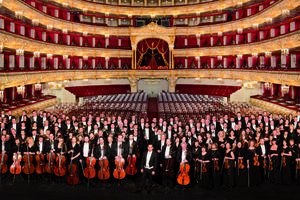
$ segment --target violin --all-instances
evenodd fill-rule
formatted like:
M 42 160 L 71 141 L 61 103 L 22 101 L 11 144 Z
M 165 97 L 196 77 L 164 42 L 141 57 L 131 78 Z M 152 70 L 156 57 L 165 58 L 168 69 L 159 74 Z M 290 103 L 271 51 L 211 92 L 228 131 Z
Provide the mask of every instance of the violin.
M 243 159 L 238 159 L 238 165 L 239 169 L 244 169 L 244 167 L 245 167 L 243 163 Z
M 21 172 L 21 167 L 20 163 L 22 159 L 22 156 L 18 153 L 14 153 L 13 158 L 13 163 L 10 167 L 10 172 L 15 175 L 16 174 L 20 174 Z M 19 147 L 18 145 L 18 151 L 16 152 L 19 152 Z
M 35 155 L 36 165 L 35 170 L 37 174 L 43 174 L 45 170 L 45 166 L 44 159 L 45 156 L 41 153 L 38 153 L 40 154 Z
M 190 165 L 186 163 L 181 163 L 180 166 L 180 173 L 177 179 L 177 182 L 181 185 L 188 185 L 190 182 L 190 178 L 188 174 L 188 172 L 190 169 Z
M 110 175 L 109 168 L 109 161 L 106 159 L 100 159 L 99 162 L 100 169 L 98 173 L 98 178 L 101 180 L 105 180 L 109 179 Z
M 124 179 L 126 175 L 124 168 L 123 170 L 123 166 L 125 163 L 124 157 L 123 159 L 121 156 L 117 156 L 119 157 L 115 159 L 116 168 L 114 169 L 113 176 L 117 179 Z
M 67 178 L 67 182 L 72 185 L 78 184 L 79 182 L 79 177 L 77 173 L 77 165 L 75 164 L 73 164 L 73 160 L 71 159 L 70 165 L 68 167 L 69 174 Z M 73 151 L 72 153 L 71 158 L 73 157 Z
M 22 170 L 24 173 L 29 175 L 30 174 L 34 173 L 35 169 L 33 163 L 32 164 L 33 157 L 30 153 L 29 155 L 28 147 L 27 145 L 27 152 L 28 154 L 23 155 L 23 159 L 25 163 L 22 169 Z
M 131 175 L 135 175 L 137 173 L 137 169 L 135 165 L 136 161 L 136 157 L 131 156 L 133 155 L 128 155 L 128 156 L 127 160 L 128 164 L 126 168 L 126 174 Z
M 62 151 L 63 147 L 61 148 L 61 152 L 56 158 L 56 166 L 54 166 L 54 172 L 56 176 L 64 176 L 66 173 L 66 168 L 65 164 L 66 160 L 65 156 L 62 155 Z
M 285 167 L 286 165 L 286 157 L 284 156 L 282 160 L 282 166 Z
M 258 160 L 259 159 L 258 156 L 254 156 L 253 160 L 254 158 L 254 166 L 259 166 L 260 164 Z
M 269 158 L 269 171 L 273 171 L 273 162 L 270 156 Z
M 96 160 L 95 158 L 91 156 L 92 157 L 88 157 L 86 163 L 87 165 L 85 169 L 84 170 L 84 176 L 87 178 L 94 178 L 96 174 L 96 172 L 94 166 L 96 164 Z M 91 155 L 93 155 L 94 145 L 93 146 Z
M 214 170 L 215 170 L 219 171 L 220 167 L 219 166 L 218 160 L 214 160 Z
M 0 154 L 1 159 L 0 168 L 0 173 L 3 174 L 7 172 L 8 168 L 6 163 L 7 161 L 7 154 L 3 153 Z
M 54 163 L 54 162 L 56 159 L 56 154 L 53 152 L 51 152 L 47 154 L 47 158 L 48 162 L 46 166 L 45 167 L 45 171 L 48 173 L 53 173 Z
M 265 158 L 263 161 L 263 167 L 264 169 L 268 168 L 267 164 L 267 160 Z
M 202 171 L 203 173 L 207 172 L 206 163 L 203 163 L 202 166 Z
M 224 165 L 225 169 L 230 169 L 230 167 L 229 160 L 227 158 L 225 161 L 225 167 Z

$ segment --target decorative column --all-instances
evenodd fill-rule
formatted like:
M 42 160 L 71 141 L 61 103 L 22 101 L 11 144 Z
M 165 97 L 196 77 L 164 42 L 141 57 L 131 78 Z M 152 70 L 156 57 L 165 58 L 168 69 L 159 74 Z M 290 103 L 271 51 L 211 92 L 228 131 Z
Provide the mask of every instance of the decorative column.
M 131 88 L 131 93 L 136 93 L 137 91 L 137 86 L 138 78 L 132 77 L 127 78 L 129 79 Z
M 105 47 L 106 49 L 109 45 L 109 34 L 105 34 Z
M 161 0 L 158 0 L 158 6 L 161 6 Z
M 105 67 L 107 70 L 109 66 L 108 65 L 109 57 L 105 57 Z
M 173 52 L 174 46 L 173 45 L 169 45 L 169 69 L 174 69 L 173 62 Z
M 169 84 L 169 92 L 170 92 L 174 93 L 175 91 L 175 87 L 177 79 L 178 78 L 168 78 Z

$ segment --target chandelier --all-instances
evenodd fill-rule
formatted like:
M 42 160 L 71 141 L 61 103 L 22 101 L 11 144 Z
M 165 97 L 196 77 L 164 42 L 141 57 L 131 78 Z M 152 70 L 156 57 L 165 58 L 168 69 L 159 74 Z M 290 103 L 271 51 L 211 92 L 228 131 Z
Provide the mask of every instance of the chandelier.
M 21 86 L 17 87 L 17 92 L 18 94 L 23 96 L 23 95 L 25 92 L 25 86 Z
M 3 101 L 4 95 L 4 90 L 0 90 L 0 97 L 1 101 Z
M 287 94 L 289 91 L 289 86 L 285 85 L 282 85 L 281 88 L 283 94 Z
M 42 86 L 40 85 L 42 84 L 39 83 L 35 84 L 35 89 L 38 91 L 40 91 Z

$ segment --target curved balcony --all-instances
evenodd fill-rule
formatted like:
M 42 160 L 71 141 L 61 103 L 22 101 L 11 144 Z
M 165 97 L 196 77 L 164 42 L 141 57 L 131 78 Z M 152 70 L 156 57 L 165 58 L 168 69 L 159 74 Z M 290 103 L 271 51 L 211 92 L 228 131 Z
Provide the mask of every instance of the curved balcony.
M 63 33 L 56 31 L 51 31 L 26 25 L 15 21 L 11 19 L 0 16 L 0 30 L 15 34 L 34 40 L 60 45 L 94 48 L 123 49 L 131 50 L 130 37 L 94 36 L 90 36 L 82 34 L 67 33 Z M 289 19 L 281 23 L 274 23 L 275 25 L 260 28 L 246 31 L 239 33 L 222 33 L 220 34 L 216 33 L 212 35 L 196 36 L 177 36 L 175 40 L 175 49 L 196 48 L 204 48 L 218 46 L 249 44 L 268 40 L 274 38 L 299 30 L 300 26 L 300 16 Z
M 235 69 L 186 69 L 184 73 L 180 70 L 54 70 L 38 71 L 34 71 L 7 73 L 0 73 L 0 83 L 2 88 L 15 87 L 22 85 L 33 84 L 45 82 L 52 82 L 68 80 L 98 79 L 104 79 L 108 78 L 115 79 L 127 78 L 130 77 L 130 81 L 133 83 L 139 79 L 144 78 L 152 79 L 152 77 L 161 78 L 167 78 L 175 81 L 179 78 L 216 78 L 242 80 L 249 81 L 266 82 L 278 84 L 283 84 L 296 86 L 300 86 L 300 83 L 298 79 L 299 73 L 298 71 L 281 71 L 259 70 Z
M 249 16 L 249 17 L 231 22 L 224 23 L 213 25 L 209 25 L 201 27 L 176 27 L 176 35 L 195 35 L 199 33 L 204 34 L 211 33 L 213 28 L 214 32 L 221 32 L 232 31 L 233 27 L 237 27 L 244 28 L 251 26 L 253 22 L 253 24 L 260 24 L 265 22 L 266 18 L 273 18 L 282 14 L 282 10 L 290 10 L 296 7 L 298 4 L 291 4 L 288 2 L 292 0 L 282 0 L 275 3 L 268 8 L 262 11 L 262 14 L 257 14 Z M 40 24 L 45 24 L 50 25 L 54 28 L 61 29 L 66 29 L 71 31 L 75 30 L 81 32 L 85 32 L 95 34 L 99 34 L 106 35 L 104 34 L 115 35 L 130 35 L 131 28 L 119 27 L 98 27 L 71 22 L 67 22 L 64 20 L 58 19 L 54 17 L 46 16 L 46 14 L 40 11 L 33 9 L 26 4 L 17 0 L 10 0 L 15 4 L 11 9 L 16 12 L 23 9 L 23 16 L 27 17 L 30 19 L 38 19 Z M 3 3 L 4 6 L 9 7 L 4 1 Z
M 71 9 L 66 10 L 56 7 L 34 0 L 22 0 L 36 9 L 53 17 L 73 22 L 93 25 L 102 26 L 119 26 L 123 27 L 136 26 L 141 26 L 146 25 L 152 21 L 154 21 L 164 26 L 170 27 L 174 26 L 178 27 L 187 26 L 202 26 L 210 24 L 215 24 L 233 21 L 251 16 L 261 12 L 268 7 L 273 4 L 279 0 L 269 0 L 264 2 L 258 3 L 242 8 L 232 8 L 228 11 L 209 13 L 204 14 L 196 13 L 189 15 L 174 16 L 170 15 L 158 17 L 148 17 L 142 15 L 138 17 L 139 16 L 121 16 L 115 15 L 111 16 L 108 12 L 100 14 L 94 13 L 84 13 L 81 11 L 70 11 Z
M 205 0 L 196 4 L 192 4 L 169 6 L 168 5 L 159 7 L 155 6 L 155 2 L 159 3 L 159 0 L 134 0 L 134 2 L 140 1 L 140 5 L 134 6 L 127 5 L 107 4 L 99 2 L 94 3 L 94 2 L 85 1 L 77 0 L 70 1 L 60 0 L 54 0 L 55 6 L 62 8 L 74 8 L 83 11 L 83 10 L 91 12 L 101 12 L 105 13 L 106 12 L 111 14 L 122 15 L 127 15 L 129 14 L 133 16 L 136 15 L 163 15 L 178 14 L 176 15 L 185 14 L 189 14 L 199 12 L 209 12 L 218 8 L 223 9 L 236 6 L 242 6 L 244 4 L 253 3 L 249 0 L 242 0 L 238 2 L 234 1 Z M 141 2 L 147 2 L 147 4 L 153 2 L 152 6 L 143 6 Z M 180 2 L 180 1 L 184 2 L 186 0 L 175 0 L 174 3 L 177 1 Z M 121 0 L 121 3 L 125 1 L 129 2 L 129 0 Z M 173 0 L 166 0 L 171 3 Z M 158 8 L 158 10 L 154 9 Z

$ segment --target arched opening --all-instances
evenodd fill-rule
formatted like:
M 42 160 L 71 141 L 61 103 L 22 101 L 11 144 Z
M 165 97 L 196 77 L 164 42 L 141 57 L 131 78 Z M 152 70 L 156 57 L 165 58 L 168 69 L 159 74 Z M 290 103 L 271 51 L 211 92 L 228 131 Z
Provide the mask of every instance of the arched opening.
M 136 62 L 137 69 L 168 69 L 169 63 L 169 46 L 167 42 L 161 39 L 156 38 L 152 38 L 150 39 L 146 39 L 139 42 L 137 46 L 136 54 L 136 58 L 137 58 Z

